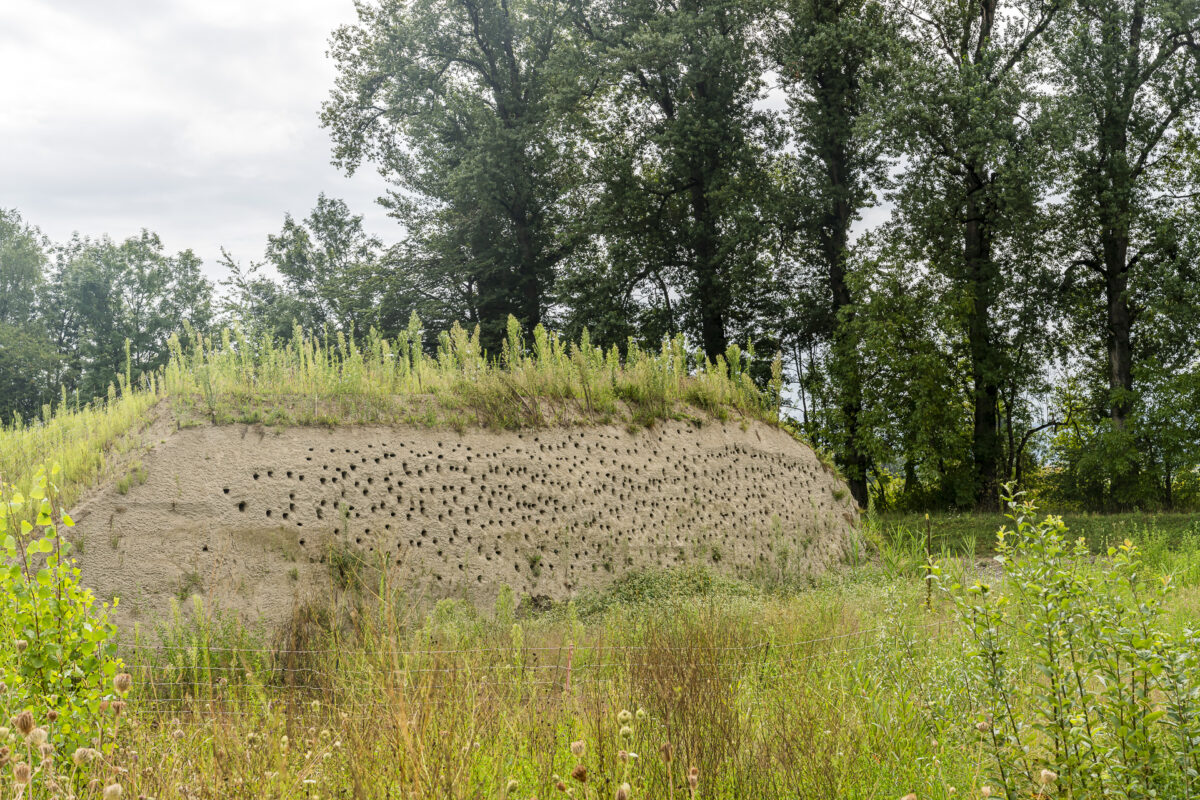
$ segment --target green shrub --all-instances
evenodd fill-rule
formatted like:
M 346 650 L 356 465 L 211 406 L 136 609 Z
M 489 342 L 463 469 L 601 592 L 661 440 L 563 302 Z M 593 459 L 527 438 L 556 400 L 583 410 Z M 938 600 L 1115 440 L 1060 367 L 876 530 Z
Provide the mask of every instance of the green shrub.
M 11 486 L 0 487 L 0 541 L 3 551 L 0 567 L 0 706 L 3 720 L 29 710 L 39 725 L 49 724 L 53 742 L 60 751 L 72 746 L 93 746 L 103 725 L 112 721 L 112 711 L 102 720 L 102 705 L 108 709 L 117 670 L 115 626 L 107 620 L 109 605 L 97 603 L 93 594 L 79 584 L 79 571 L 69 557 L 70 545 L 59 534 L 58 526 L 71 527 L 74 521 L 59 509 L 54 479 L 60 472 L 56 466 L 48 477 L 43 469 L 36 474 L 28 498 Z
M 982 716 L 972 721 L 990 758 L 994 794 L 1009 797 L 1195 797 L 1200 788 L 1200 631 L 1171 632 L 1163 616 L 1164 600 L 1173 587 L 1170 577 L 1157 578 L 1143 563 L 1138 548 L 1127 540 L 1094 561 L 1083 538 L 1070 542 L 1062 519 L 1051 515 L 1037 521 L 1032 503 L 1010 500 L 1014 530 L 1000 528 L 996 555 L 1006 574 L 1001 583 L 948 587 L 974 647 L 969 656 L 973 686 Z

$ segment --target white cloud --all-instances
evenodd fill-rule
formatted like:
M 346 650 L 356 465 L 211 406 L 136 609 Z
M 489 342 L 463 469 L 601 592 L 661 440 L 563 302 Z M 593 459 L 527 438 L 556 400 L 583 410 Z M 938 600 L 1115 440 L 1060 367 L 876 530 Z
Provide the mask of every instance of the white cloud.
M 159 232 L 170 250 L 193 248 L 212 268 L 222 245 L 242 259 L 261 257 L 266 235 L 279 229 L 284 213 L 306 214 L 321 191 L 346 200 L 384 240 L 396 240 L 401 231 L 372 201 L 383 192 L 384 182 L 368 168 L 347 179 L 329 164 L 330 143 L 316 116 L 333 82 L 334 66 L 325 56 L 328 36 L 336 26 L 355 20 L 350 0 L 22 0 L 0 5 L 0 207 L 14 207 L 54 239 L 66 239 L 73 231 L 124 238 L 144 227 Z

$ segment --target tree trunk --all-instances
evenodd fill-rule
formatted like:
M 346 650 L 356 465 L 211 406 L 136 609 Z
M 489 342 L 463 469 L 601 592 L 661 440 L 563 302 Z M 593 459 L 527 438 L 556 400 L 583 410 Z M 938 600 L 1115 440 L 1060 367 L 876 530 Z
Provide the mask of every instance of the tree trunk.
M 865 509 L 869 504 L 867 475 L 871 465 L 869 456 L 862 449 L 860 439 L 860 416 L 862 409 L 862 392 L 857 350 L 853 335 L 854 307 L 850 291 L 846 281 L 845 262 L 851 216 L 850 205 L 838 197 L 827 214 L 821 237 L 832 297 L 831 318 L 833 347 L 832 352 L 832 368 L 844 429 L 840 458 L 850 491 L 859 506 Z M 834 162 L 830 167 L 830 179 L 837 188 L 840 175 L 840 163 Z
M 1118 430 L 1124 429 L 1132 409 L 1132 379 L 1131 375 L 1132 359 L 1131 337 L 1132 317 L 1128 300 L 1128 271 L 1127 267 L 1128 237 L 1118 235 L 1107 237 L 1104 245 L 1105 267 L 1105 294 L 1107 310 L 1107 336 L 1110 392 L 1111 398 L 1110 415 L 1114 428 Z
M 998 425 L 999 360 L 992 332 L 991 317 L 999 276 L 997 266 L 992 258 L 988 211 L 982 197 L 984 182 L 978 178 L 980 171 L 971 169 L 968 186 L 964 235 L 964 253 L 967 281 L 971 298 L 967 321 L 967 333 L 972 383 L 973 428 L 972 453 L 975 478 L 975 505 L 979 511 L 994 511 L 999 508 L 998 471 L 1002 448 Z
M 701 328 L 701 343 L 707 358 L 715 363 L 718 356 L 723 356 L 728 345 L 725 324 L 725 310 L 728 305 L 728 288 L 721 270 L 718 253 L 718 235 L 712 215 L 703 170 L 697 170 L 692 177 L 691 202 L 696 234 L 693 240 L 693 267 L 696 279 L 697 294 L 696 299 L 699 309 Z

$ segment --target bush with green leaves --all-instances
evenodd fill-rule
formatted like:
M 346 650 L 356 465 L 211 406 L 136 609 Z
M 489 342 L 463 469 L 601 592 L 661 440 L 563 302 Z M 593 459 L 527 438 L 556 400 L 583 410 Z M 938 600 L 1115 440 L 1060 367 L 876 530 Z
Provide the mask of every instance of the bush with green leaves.
M 1014 528 L 1000 528 L 996 555 L 1004 574 L 996 583 L 953 584 L 947 587 L 974 646 L 968 655 L 979 717 L 971 721 L 990 756 L 991 795 L 1010 798 L 1049 797 L 1193 798 L 1200 795 L 1200 630 L 1171 631 L 1164 616 L 1164 601 L 1172 588 L 1171 580 L 1147 570 L 1135 545 L 1127 540 L 1097 559 L 1081 539 L 1072 542 L 1060 516 L 1037 517 L 1037 508 L 1019 497 L 1008 500 Z
M 58 529 L 73 527 L 73 521 L 57 504 L 58 491 L 53 479 L 60 473 L 56 466 L 49 474 L 39 470 L 27 497 L 11 486 L 0 485 L 0 615 L 0 710 L 5 720 L 28 710 L 39 723 L 49 722 L 51 737 L 59 747 L 95 746 L 102 724 L 112 721 L 113 682 L 121 663 L 116 658 L 116 626 L 108 620 L 109 604 L 99 604 L 92 592 L 80 585 L 80 572 L 69 555 L 71 548 Z

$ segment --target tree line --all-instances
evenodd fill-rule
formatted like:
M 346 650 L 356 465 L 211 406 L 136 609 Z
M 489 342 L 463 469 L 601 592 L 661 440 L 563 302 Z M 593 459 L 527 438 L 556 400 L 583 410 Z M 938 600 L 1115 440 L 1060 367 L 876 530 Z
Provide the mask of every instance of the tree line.
M 789 413 L 809 438 L 834 454 L 856 500 L 883 508 L 997 508 L 1001 482 L 1015 481 L 1059 503 L 1101 509 L 1200 504 L 1200 280 L 1200 0 L 372 0 L 330 38 L 338 76 L 321 116 L 341 169 L 376 168 L 391 184 L 383 203 L 399 224 L 398 243 L 385 247 L 342 202 L 321 196 L 311 214 L 269 237 L 264 260 L 243 266 L 225 254 L 225 291 L 214 293 L 190 252 L 167 256 L 151 233 L 120 243 L 80 239 L 49 249 L 12 212 L 4 217 L 0 309 L 0 411 L 30 414 L 63 389 L 96 396 L 124 366 L 127 338 L 135 371 L 155 368 L 167 332 L 185 319 L 198 328 L 233 319 L 256 336 L 289 337 L 294 323 L 313 329 L 397 332 L 415 310 L 433 331 L 457 321 L 479 326 L 485 347 L 497 352 L 510 314 L 529 330 L 540 323 L 616 347 L 684 332 L 701 358 L 717 359 L 732 343 L 753 344 L 752 374 L 766 375 L 770 358 L 782 352 L 789 372 Z

